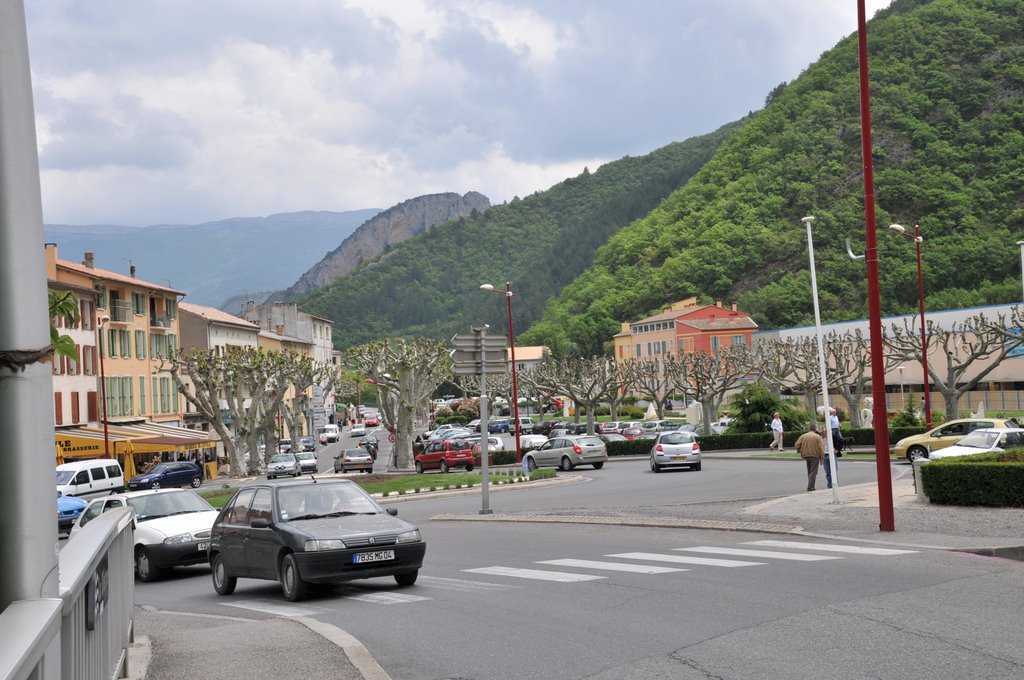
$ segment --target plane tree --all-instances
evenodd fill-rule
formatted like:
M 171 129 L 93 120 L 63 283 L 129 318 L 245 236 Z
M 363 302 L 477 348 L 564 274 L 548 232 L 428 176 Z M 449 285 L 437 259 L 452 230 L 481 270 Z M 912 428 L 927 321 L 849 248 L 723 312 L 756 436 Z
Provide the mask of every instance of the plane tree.
M 739 386 L 740 382 L 751 374 L 753 354 L 745 345 L 721 347 L 713 354 L 702 352 L 687 353 L 681 356 L 667 355 L 664 360 L 666 373 L 671 376 L 676 385 L 684 387 L 701 405 L 703 413 L 703 434 L 707 435 L 711 434 L 711 424 L 716 418 L 726 393 Z
M 620 371 L 611 359 L 601 356 L 595 356 L 590 358 L 569 357 L 543 361 L 535 367 L 532 379 L 540 390 L 568 395 L 579 406 L 585 406 L 587 414 L 587 432 L 593 435 L 596 411 L 600 404 L 621 388 L 622 378 Z M 577 408 L 577 421 L 580 415 Z

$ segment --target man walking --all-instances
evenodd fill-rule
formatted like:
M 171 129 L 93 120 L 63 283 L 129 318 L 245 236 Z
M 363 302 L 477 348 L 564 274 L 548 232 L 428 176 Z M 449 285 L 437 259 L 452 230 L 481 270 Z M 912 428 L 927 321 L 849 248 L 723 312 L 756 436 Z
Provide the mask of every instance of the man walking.
M 795 444 L 797 451 L 806 462 L 807 474 L 807 491 L 815 491 L 816 478 L 819 465 L 824 461 L 824 443 L 825 429 L 818 430 L 812 425 L 809 430 L 798 438 Z
M 783 451 L 783 441 L 784 427 L 779 412 L 775 412 L 771 425 L 773 440 L 769 450 L 778 450 L 781 454 Z

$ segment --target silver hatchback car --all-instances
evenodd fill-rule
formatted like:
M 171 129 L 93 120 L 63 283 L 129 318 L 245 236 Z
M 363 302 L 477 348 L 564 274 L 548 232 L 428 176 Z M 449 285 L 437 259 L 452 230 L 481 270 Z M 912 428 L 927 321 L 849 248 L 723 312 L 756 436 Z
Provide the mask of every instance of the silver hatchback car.
M 697 471 L 701 470 L 701 449 L 693 433 L 682 431 L 661 432 L 656 439 L 650 452 L 650 467 L 653 472 L 658 472 L 667 467 L 688 467 L 693 470 Z
M 273 479 L 279 476 L 299 476 L 301 473 L 300 465 L 294 454 L 287 453 L 274 455 L 268 463 L 267 468 L 267 475 L 268 479 Z
M 605 443 L 596 435 L 577 435 L 575 436 L 559 436 L 551 438 L 537 449 L 524 453 L 530 471 L 539 467 L 558 467 L 564 471 L 570 471 L 580 464 L 591 465 L 596 469 L 601 469 L 608 457 Z

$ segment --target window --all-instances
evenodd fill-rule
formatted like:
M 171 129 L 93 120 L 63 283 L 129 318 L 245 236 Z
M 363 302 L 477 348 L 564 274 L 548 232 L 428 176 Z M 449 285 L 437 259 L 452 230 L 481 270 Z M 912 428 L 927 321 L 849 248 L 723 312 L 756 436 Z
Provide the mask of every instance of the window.
M 647 352 L 648 356 L 652 356 L 653 354 L 652 347 L 652 343 L 648 341 L 647 346 Z
M 137 292 L 132 292 L 132 307 L 134 315 L 144 315 L 146 312 L 146 297 L 143 293 Z
M 122 472 L 120 466 L 115 464 L 112 464 L 105 467 L 109 478 L 115 478 L 121 476 Z M 115 505 L 119 507 L 123 504 L 118 500 L 111 501 L 111 505 Z
M 169 298 L 165 300 L 165 304 L 166 314 L 169 319 L 175 319 L 177 316 L 177 300 L 174 298 Z
M 99 466 L 91 469 L 92 480 L 96 481 L 106 479 L 106 475 L 103 466 Z
M 264 488 L 258 489 L 252 502 L 248 517 L 249 524 L 256 519 L 265 519 L 269 522 L 271 519 L 271 493 L 270 489 Z
M 94 330 L 95 316 L 95 303 L 91 300 L 80 300 L 81 326 L 82 330 Z
M 732 346 L 737 347 L 746 346 L 746 337 L 742 335 L 735 335 L 731 337 L 731 342 Z
M 142 359 L 146 357 L 146 334 L 144 330 L 135 330 L 135 336 L 136 358 Z
M 239 525 L 245 524 L 250 504 L 256 491 L 247 489 L 239 492 L 231 506 L 224 516 L 224 523 Z
M 666 354 L 667 352 L 667 342 L 663 340 L 662 342 L 661 340 L 661 354 Z
M 58 392 L 54 392 L 54 402 L 55 424 L 58 425 L 63 425 L 63 418 L 62 393 Z
M 130 331 L 126 330 L 119 330 L 120 354 L 122 358 L 131 358 L 131 338 Z
M 139 376 L 139 408 L 138 415 L 146 415 L 146 380 L 145 376 Z
M 716 352 L 719 348 L 719 336 L 711 336 L 710 340 L 712 352 Z
M 120 415 L 132 415 L 134 411 L 133 394 L 133 386 L 131 377 L 122 377 L 120 380 Z
M 98 284 L 95 288 L 97 295 L 97 305 L 99 308 L 108 309 L 108 302 L 107 291 L 106 287 Z
M 167 346 L 168 358 L 176 354 L 178 346 L 176 334 L 167 334 Z
M 80 423 L 80 396 L 78 392 L 71 392 L 70 394 L 72 423 Z
M 636 347 L 636 357 L 640 357 L 642 353 L 641 350 L 641 344 L 637 342 Z
M 79 373 L 79 361 L 82 355 L 81 345 L 76 345 L 75 347 L 77 359 L 73 358 L 68 358 L 67 363 L 67 369 L 69 374 L 76 375 Z
M 116 346 L 118 335 L 118 331 L 115 329 L 108 328 L 107 331 L 108 338 L 104 356 L 107 358 L 112 358 L 117 356 Z

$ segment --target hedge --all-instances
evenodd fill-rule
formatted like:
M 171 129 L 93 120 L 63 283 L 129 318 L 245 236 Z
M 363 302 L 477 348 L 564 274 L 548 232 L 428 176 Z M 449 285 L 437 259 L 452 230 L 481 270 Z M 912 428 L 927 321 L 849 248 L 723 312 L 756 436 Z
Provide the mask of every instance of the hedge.
M 998 507 L 1024 507 L 1024 448 L 1000 453 L 987 453 L 939 459 L 920 466 L 923 489 L 931 502 L 954 505 L 976 505 Z

